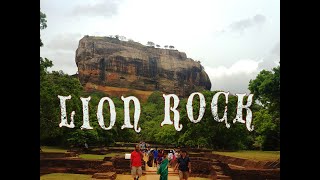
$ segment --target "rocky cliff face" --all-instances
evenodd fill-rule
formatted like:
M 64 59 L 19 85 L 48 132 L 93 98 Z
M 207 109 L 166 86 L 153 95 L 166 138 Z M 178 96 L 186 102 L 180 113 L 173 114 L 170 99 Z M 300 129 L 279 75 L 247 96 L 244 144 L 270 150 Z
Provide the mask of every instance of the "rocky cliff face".
M 139 97 L 145 98 L 153 92 L 157 90 L 167 94 L 172 93 L 182 97 L 188 96 L 193 92 L 211 88 L 211 83 L 209 78 L 200 63 L 188 58 L 185 53 L 174 50 L 156 48 L 152 47 L 144 46 L 139 43 L 131 41 L 121 41 L 115 38 L 103 37 L 96 37 L 86 36 L 80 40 L 78 48 L 76 51 L 76 62 L 78 69 L 78 76 L 82 84 L 86 90 L 90 90 L 94 89 L 105 92 L 110 95 L 118 95 L 133 94 Z

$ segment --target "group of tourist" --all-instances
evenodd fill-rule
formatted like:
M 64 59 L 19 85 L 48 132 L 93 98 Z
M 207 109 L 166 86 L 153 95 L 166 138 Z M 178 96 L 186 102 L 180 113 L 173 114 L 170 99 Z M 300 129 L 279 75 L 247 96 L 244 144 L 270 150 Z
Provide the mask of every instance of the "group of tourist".
M 141 178 L 142 172 L 142 161 L 144 156 L 147 155 L 148 157 L 147 165 L 150 167 L 157 167 L 157 174 L 160 174 L 160 180 L 167 180 L 168 178 L 168 167 L 173 167 L 175 172 L 178 168 L 179 176 L 180 180 L 187 180 L 189 176 L 189 173 L 191 173 L 191 166 L 190 159 L 187 155 L 187 152 L 184 150 L 181 151 L 181 155 L 179 150 L 171 150 L 167 153 L 162 149 L 158 150 L 157 146 L 155 149 L 151 150 L 150 147 L 146 147 L 146 150 L 142 151 L 141 147 L 141 143 L 139 143 L 139 144 L 135 146 L 135 150 L 131 153 L 130 163 L 131 169 L 131 173 L 134 180 L 138 180 L 140 176 Z
M 161 163 L 164 158 L 167 158 L 169 162 L 169 165 L 172 167 L 176 161 L 176 160 L 180 155 L 179 156 L 179 151 L 171 150 L 167 153 L 165 153 L 164 149 L 162 149 L 158 150 L 157 146 L 155 149 L 149 149 L 147 153 L 148 157 L 148 161 L 147 163 L 149 167 L 154 167 L 154 166 L 158 167 Z M 166 157 L 163 156 L 166 155 Z
M 144 154 L 145 156 L 146 154 L 150 148 L 150 144 L 143 142 L 145 141 L 140 141 L 140 143 L 138 144 L 140 148 L 140 149 Z

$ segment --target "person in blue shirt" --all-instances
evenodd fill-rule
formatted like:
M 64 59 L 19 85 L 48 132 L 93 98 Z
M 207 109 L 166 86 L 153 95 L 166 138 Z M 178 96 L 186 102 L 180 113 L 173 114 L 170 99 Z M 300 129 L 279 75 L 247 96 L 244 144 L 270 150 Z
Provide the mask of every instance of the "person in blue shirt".
M 157 166 L 158 153 L 157 146 L 153 152 L 154 162 L 156 168 Z

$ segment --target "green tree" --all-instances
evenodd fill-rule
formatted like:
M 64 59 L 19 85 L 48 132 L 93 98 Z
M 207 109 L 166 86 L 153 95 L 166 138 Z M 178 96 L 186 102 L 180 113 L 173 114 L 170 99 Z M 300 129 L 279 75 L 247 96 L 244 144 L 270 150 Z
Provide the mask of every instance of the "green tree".
M 40 9 L 40 30 L 42 30 L 46 28 L 47 26 L 46 14 L 42 13 Z M 40 47 L 44 45 L 43 44 L 41 38 L 41 33 L 40 35 Z
M 60 120 L 60 103 L 58 95 L 66 96 L 71 95 L 72 99 L 67 101 L 67 111 L 68 119 L 70 122 L 70 115 L 72 110 L 76 112 L 75 118 L 75 122 L 76 126 L 80 124 L 82 118 L 81 114 L 82 110 L 80 98 L 82 90 L 82 87 L 78 79 L 72 77 L 62 72 L 58 72 L 54 71 L 43 76 L 40 82 L 40 141 L 44 143 L 57 144 L 62 144 L 64 141 L 64 135 L 69 133 L 71 129 L 61 128 L 59 126 Z
M 180 102 L 177 109 L 180 113 L 180 122 L 183 126 L 182 131 L 176 131 L 173 125 L 165 125 L 161 128 L 160 125 L 164 118 L 164 101 L 161 92 L 155 92 L 150 95 L 146 103 L 142 105 L 141 124 L 142 131 L 141 132 L 142 138 L 148 142 L 164 144 L 173 144 L 181 146 L 196 147 L 206 147 L 218 149 L 228 149 L 232 150 L 243 149 L 250 149 L 253 143 L 253 133 L 247 131 L 245 124 L 236 123 L 232 123 L 236 113 L 237 97 L 233 95 L 229 95 L 228 112 L 228 121 L 232 126 L 228 129 L 226 127 L 224 122 L 217 122 L 212 118 L 211 105 L 212 98 L 217 91 L 202 91 L 202 93 L 205 97 L 206 103 L 206 110 L 202 120 L 198 123 L 192 123 L 188 118 L 186 110 L 187 98 L 180 98 Z M 195 95 L 193 102 L 193 115 L 195 119 L 199 116 L 199 97 Z M 220 95 L 218 102 L 218 113 L 220 118 L 223 116 L 225 104 L 225 98 Z M 173 113 L 170 113 L 171 117 L 173 117 Z
M 153 42 L 149 41 L 148 40 L 147 45 L 152 47 L 156 44 Z
M 49 73 L 47 72 L 47 68 L 52 67 L 53 65 L 52 61 L 49 60 L 49 59 L 40 57 L 40 80 L 45 74 Z M 47 28 L 47 23 L 46 16 L 45 14 L 41 12 L 41 9 L 40 11 L 40 30 L 42 30 L 46 28 Z M 40 36 L 40 47 L 44 46 L 43 45 L 43 43 L 41 39 L 41 33 Z
M 249 85 L 249 89 L 251 93 L 255 95 L 255 98 L 261 102 L 263 106 L 274 112 L 273 115 L 275 117 L 279 117 L 280 115 L 280 66 L 277 67 L 272 69 L 272 71 L 263 70 L 257 75 L 256 79 L 252 80 L 250 80 Z
M 52 67 L 53 65 L 52 61 L 49 60 L 49 59 L 40 57 L 40 79 L 41 81 L 43 77 L 47 74 L 48 74 L 47 68 Z
M 255 142 L 255 146 L 263 150 L 280 150 L 280 66 L 279 66 L 272 69 L 272 71 L 262 70 L 257 76 L 254 80 L 250 80 L 249 85 L 249 89 L 251 93 L 255 95 L 256 99 L 260 101 L 262 108 L 261 106 L 260 110 L 253 113 L 255 120 L 254 124 L 255 124 L 256 133 Z

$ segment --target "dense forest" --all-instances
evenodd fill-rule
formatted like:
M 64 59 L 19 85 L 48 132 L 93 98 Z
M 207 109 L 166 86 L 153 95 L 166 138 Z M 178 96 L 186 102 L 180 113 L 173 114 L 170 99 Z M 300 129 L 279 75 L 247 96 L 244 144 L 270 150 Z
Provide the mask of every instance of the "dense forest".
M 137 133 L 132 129 L 121 129 L 124 118 L 124 105 L 120 97 L 111 97 L 107 94 L 99 92 L 85 92 L 78 79 L 60 71 L 55 71 L 49 72 L 47 69 L 53 66 L 52 61 L 46 58 L 40 57 L 40 145 L 75 146 L 82 146 L 87 141 L 90 145 L 103 146 L 111 145 L 116 142 L 134 142 L 145 141 L 150 143 L 165 144 L 170 144 L 179 146 L 198 147 L 204 147 L 222 150 L 256 149 L 265 150 L 280 150 L 280 66 L 272 69 L 272 71 L 262 70 L 255 79 L 251 80 L 248 88 L 254 96 L 254 102 L 250 108 L 253 113 L 253 120 L 254 130 L 251 132 L 247 130 L 245 124 L 232 122 L 236 114 L 237 100 L 237 96 L 230 94 L 228 98 L 228 105 L 227 118 L 232 127 L 227 128 L 224 122 L 218 122 L 214 120 L 211 110 L 211 102 L 214 94 L 221 91 L 202 91 L 201 93 L 205 96 L 206 104 L 205 114 L 199 123 L 192 123 L 187 116 L 186 110 L 187 98 L 180 98 L 178 109 L 180 113 L 180 122 L 183 126 L 182 131 L 176 131 L 173 125 L 164 125 L 162 128 L 160 125 L 164 118 L 164 100 L 161 92 L 155 92 L 148 98 L 147 102 L 141 102 L 141 113 L 139 123 L 142 132 Z M 99 126 L 96 113 L 98 104 L 101 98 L 106 96 L 112 99 L 116 108 L 116 121 L 114 127 L 110 130 L 104 130 Z M 70 121 L 71 110 L 77 113 L 74 118 L 75 128 L 58 127 L 61 120 L 60 103 L 58 95 L 65 96 L 72 95 L 71 99 L 67 101 L 67 109 L 68 121 Z M 92 96 L 89 105 L 89 113 L 90 125 L 94 128 L 91 130 L 81 130 L 82 121 L 82 103 L 79 97 L 87 97 Z M 224 96 L 220 96 L 218 102 L 218 108 L 219 118 L 223 117 L 224 109 L 226 105 Z M 199 99 L 196 95 L 193 101 L 193 114 L 195 118 L 199 115 Z M 46 15 L 40 11 L 40 30 L 47 28 Z M 110 116 L 108 103 L 104 103 L 104 111 L 105 124 L 108 125 Z M 130 107 L 131 121 L 133 121 L 133 102 Z M 44 46 L 40 35 L 40 47 Z

